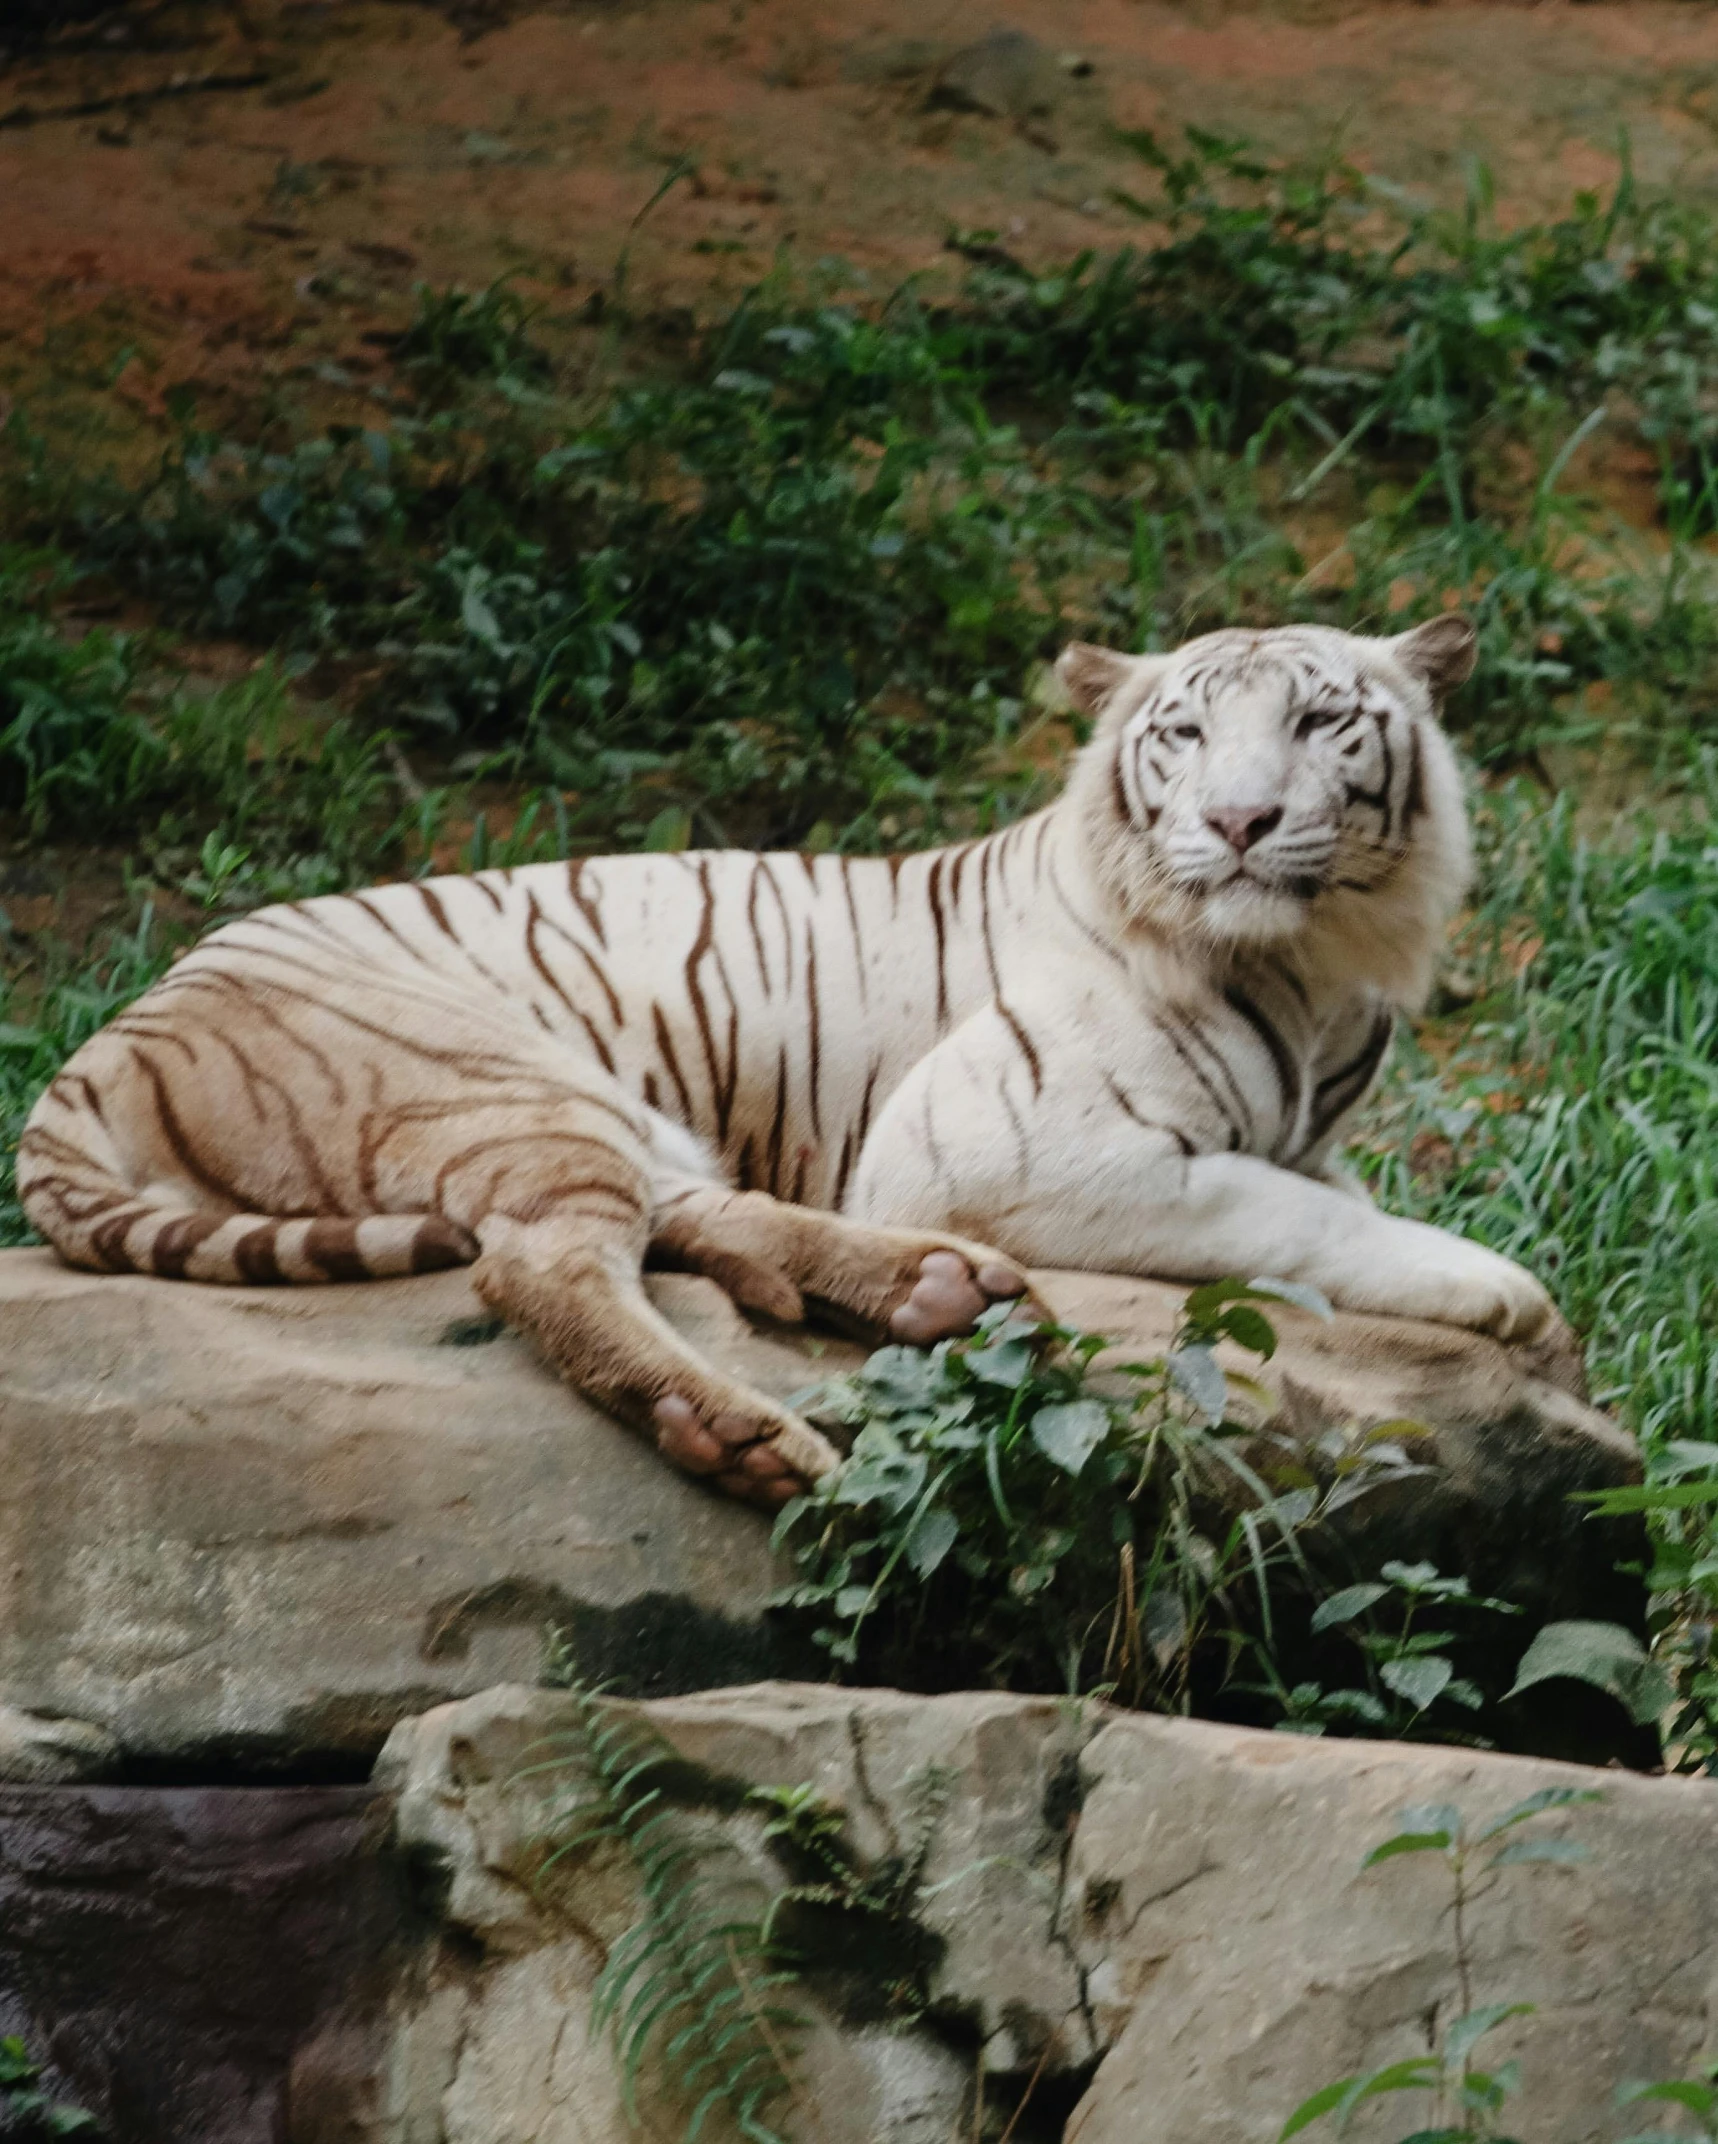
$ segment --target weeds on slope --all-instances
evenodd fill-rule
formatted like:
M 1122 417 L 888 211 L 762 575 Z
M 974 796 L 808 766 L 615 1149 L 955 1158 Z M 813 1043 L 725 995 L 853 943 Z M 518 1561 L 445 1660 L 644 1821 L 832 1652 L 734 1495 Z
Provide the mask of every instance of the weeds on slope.
M 13 509 L 85 566 L 151 598 L 175 625 L 278 645 L 337 667 L 354 710 L 442 768 L 554 786 L 583 847 L 636 843 L 669 812 L 686 841 L 904 846 L 1007 817 L 1036 797 L 1047 752 L 1032 667 L 1070 631 L 1156 646 L 1223 622 L 1406 623 L 1459 599 L 1478 613 L 1482 666 L 1460 716 L 1482 757 L 1505 760 L 1592 725 L 1583 690 L 1615 686 L 1640 737 L 1709 728 L 1718 699 L 1718 630 L 1699 533 L 1714 523 L 1718 224 L 1620 186 L 1608 202 L 1581 195 L 1561 222 L 1498 231 L 1482 177 L 1458 216 L 1433 214 L 1342 165 L 1295 171 L 1196 133 L 1179 155 L 1135 136 L 1159 241 L 1037 275 L 981 236 L 956 238 L 976 263 L 959 302 L 931 305 L 910 285 L 869 309 L 777 277 L 703 338 L 683 372 L 602 390 L 555 370 L 515 293 L 422 292 L 369 426 L 224 439 L 199 429 L 189 402 L 153 478 L 140 488 L 65 467 L 20 412 L 8 430 L 3 474 Z M 1656 467 L 1651 540 L 1622 541 L 1578 494 L 1592 452 L 1621 443 Z
M 1544 803 L 1520 787 L 1493 797 L 1482 808 L 1483 894 L 1465 945 L 1474 1000 L 1435 1019 L 1405 1048 L 1367 1139 L 1369 1170 L 1383 1204 L 1464 1231 L 1539 1270 L 1586 1335 L 1596 1392 L 1641 1434 L 1650 1469 L 1647 1489 L 1610 1494 L 1601 1509 L 1648 1511 L 1656 1556 L 1648 1578 L 1663 1658 L 1680 1685 L 1680 1761 L 1718 1771 L 1718 1670 L 1711 1653 L 1718 1612 L 1718 1361 L 1710 1339 L 1718 1318 L 1718 844 L 1710 814 L 1718 770 L 1707 769 L 1704 802 L 1671 827 L 1644 825 L 1602 844 L 1578 838 L 1572 799 Z

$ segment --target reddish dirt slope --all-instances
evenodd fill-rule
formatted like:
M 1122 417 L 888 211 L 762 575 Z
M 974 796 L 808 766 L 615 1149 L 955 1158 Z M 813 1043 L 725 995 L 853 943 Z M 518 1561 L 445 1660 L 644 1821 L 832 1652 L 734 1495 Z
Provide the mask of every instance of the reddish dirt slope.
M 39 385 L 43 363 L 92 384 L 131 350 L 122 388 L 139 412 L 159 413 L 167 387 L 193 381 L 211 415 L 306 367 L 336 400 L 383 361 L 364 335 L 405 315 L 414 279 L 478 286 L 511 269 L 570 316 L 610 284 L 624 251 L 633 298 L 707 313 L 784 255 L 802 268 L 835 254 L 884 287 L 910 271 L 945 272 L 950 228 L 991 228 L 1028 259 L 1122 242 L 1136 226 L 1111 193 L 1142 178 L 1114 129 L 1195 122 L 1299 152 L 1340 140 L 1361 164 L 1434 193 L 1453 192 L 1473 154 L 1493 164 L 1507 212 L 1553 211 L 1575 186 L 1607 183 L 1624 127 L 1644 177 L 1718 193 L 1718 9 L 1690 0 L 1630 0 L 1621 5 L 1174 6 L 1127 0 L 653 0 L 445 11 L 395 0 L 248 0 L 245 6 L 140 5 L 113 15 L 77 48 L 12 59 L 0 85 L 0 388 Z M 999 6 L 1044 48 L 1035 77 L 990 93 L 1015 115 L 936 107 L 938 66 L 997 26 Z M 676 169 L 684 174 L 640 221 L 641 210 Z

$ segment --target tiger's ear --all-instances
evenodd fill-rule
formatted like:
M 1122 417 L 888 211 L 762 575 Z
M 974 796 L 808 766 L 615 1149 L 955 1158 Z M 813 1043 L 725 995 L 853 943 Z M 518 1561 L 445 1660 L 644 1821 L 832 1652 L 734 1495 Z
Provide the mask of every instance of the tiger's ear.
M 1477 637 L 1471 620 L 1460 614 L 1448 612 L 1384 643 L 1389 653 L 1400 666 L 1426 684 L 1435 703 L 1440 701 L 1473 673 L 1477 655 Z
M 1069 643 L 1055 663 L 1055 675 L 1080 711 L 1095 718 L 1123 683 L 1133 675 L 1144 659 L 1079 641 Z

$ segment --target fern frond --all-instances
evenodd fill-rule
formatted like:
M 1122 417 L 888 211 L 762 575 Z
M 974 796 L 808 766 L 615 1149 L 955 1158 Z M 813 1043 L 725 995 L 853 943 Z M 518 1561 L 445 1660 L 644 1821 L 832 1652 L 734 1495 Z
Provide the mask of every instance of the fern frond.
M 791 2042 L 807 2025 L 803 2014 L 769 1997 L 797 1983 L 770 1947 L 766 1923 L 733 1912 L 734 1875 L 714 1866 L 732 1857 L 727 1842 L 690 1830 L 664 1785 L 675 1754 L 634 1717 L 574 1683 L 572 1722 L 520 1776 L 562 1775 L 573 1791 L 553 1819 L 543 1874 L 570 1854 L 607 1840 L 624 1852 L 638 1878 L 641 1916 L 611 1944 L 592 1992 L 592 2022 L 614 2046 L 624 2108 L 636 2124 L 638 2085 L 650 2066 L 671 2095 L 688 2104 L 684 2144 L 693 2144 L 722 2111 L 748 2144 L 789 2144 L 767 2117 L 775 2102 L 797 2098 Z

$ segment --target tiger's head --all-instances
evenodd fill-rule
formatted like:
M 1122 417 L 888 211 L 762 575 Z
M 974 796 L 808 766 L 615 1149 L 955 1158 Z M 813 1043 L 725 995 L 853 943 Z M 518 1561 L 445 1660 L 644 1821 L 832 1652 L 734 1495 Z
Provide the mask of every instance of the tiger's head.
M 1097 721 L 1073 788 L 1095 877 L 1131 923 L 1218 951 L 1295 944 L 1315 963 L 1329 952 L 1405 1004 L 1424 993 L 1440 935 L 1469 878 L 1470 851 L 1459 769 L 1437 719 L 1438 702 L 1472 672 L 1476 641 L 1469 621 L 1450 614 L 1392 638 L 1368 638 L 1317 626 L 1213 632 L 1168 655 L 1127 656 L 1076 642 L 1063 653 L 1057 671 L 1074 702 Z

